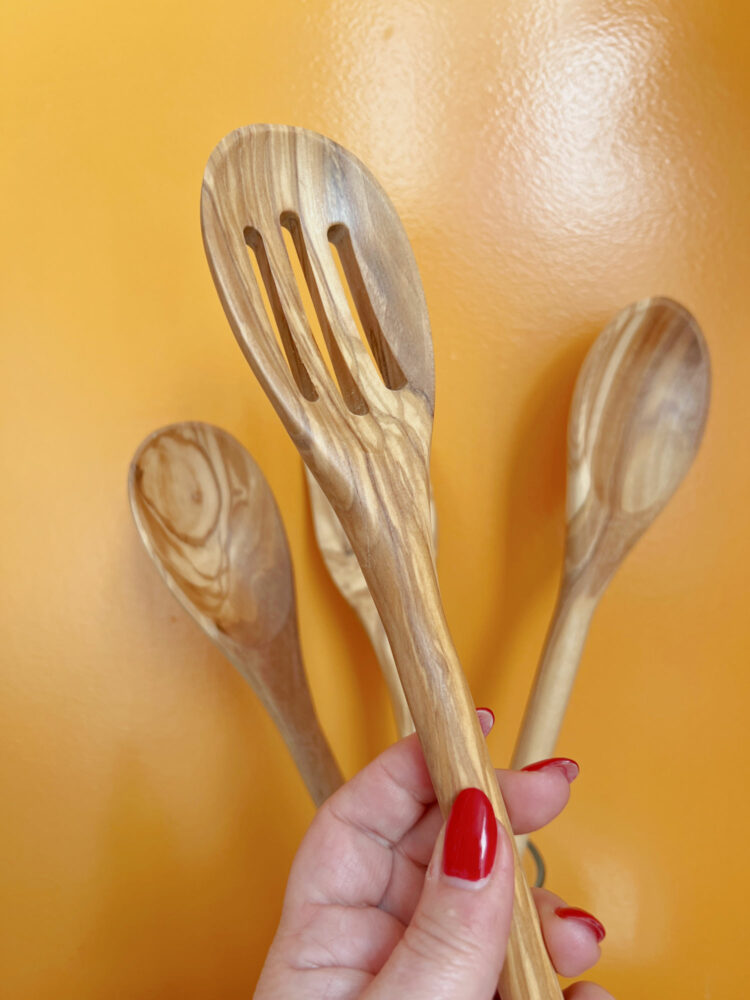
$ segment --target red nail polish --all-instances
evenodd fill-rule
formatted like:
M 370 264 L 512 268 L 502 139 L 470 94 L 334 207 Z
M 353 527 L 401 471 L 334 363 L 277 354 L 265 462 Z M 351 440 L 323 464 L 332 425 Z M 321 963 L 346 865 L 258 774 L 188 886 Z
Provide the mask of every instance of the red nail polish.
M 487 796 L 479 789 L 469 788 L 461 791 L 455 799 L 446 827 L 443 860 L 443 871 L 447 875 L 471 881 L 477 881 L 487 876 L 493 868 L 497 845 L 497 826 L 492 806 Z
M 520 770 L 531 772 L 540 771 L 553 768 L 560 770 L 565 776 L 568 782 L 572 783 L 578 775 L 580 770 L 578 763 L 572 759 L 561 757 L 555 757 L 526 765 Z
M 563 919 L 575 919 L 587 925 L 594 933 L 599 943 L 603 940 L 606 934 L 606 930 L 599 920 L 585 910 L 573 907 L 559 907 L 554 911 L 557 916 Z
M 495 717 L 494 713 L 490 708 L 484 707 L 477 707 L 476 710 L 481 728 L 484 736 L 486 737 L 491 731 L 495 723 Z

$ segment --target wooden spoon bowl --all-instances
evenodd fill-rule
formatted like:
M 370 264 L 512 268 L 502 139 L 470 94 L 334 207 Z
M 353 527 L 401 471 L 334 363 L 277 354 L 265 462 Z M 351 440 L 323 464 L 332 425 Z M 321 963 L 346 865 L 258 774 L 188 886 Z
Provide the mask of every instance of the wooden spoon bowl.
M 299 643 L 291 560 L 282 521 L 267 482 L 248 452 L 229 433 L 207 424 L 182 422 L 155 431 L 140 445 L 131 464 L 128 485 L 132 511 L 142 541 L 165 582 L 187 612 L 211 638 L 253 688 L 280 731 L 316 804 L 320 804 L 342 783 L 342 777 L 318 721 L 307 685 Z

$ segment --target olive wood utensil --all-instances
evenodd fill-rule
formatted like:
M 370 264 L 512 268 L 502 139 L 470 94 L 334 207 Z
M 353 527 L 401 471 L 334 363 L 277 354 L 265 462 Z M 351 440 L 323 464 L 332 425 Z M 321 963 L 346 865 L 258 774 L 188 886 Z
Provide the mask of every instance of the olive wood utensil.
M 693 462 L 701 441 L 709 409 L 711 374 L 708 349 L 696 320 L 683 306 L 667 298 L 654 297 L 632 304 L 616 315 L 590 348 L 578 377 L 571 406 L 568 430 L 567 530 L 562 579 L 556 605 L 513 756 L 513 768 L 550 757 L 554 751 L 594 610 L 623 559 L 671 498 Z
M 305 466 L 306 476 L 317 543 L 328 571 L 337 588 L 359 617 L 373 647 L 389 692 L 399 737 L 403 738 L 414 731 L 414 726 L 385 630 L 354 552 L 337 516 L 319 485 Z M 433 548 L 437 550 L 437 522 L 435 506 L 431 501 L 431 512 Z
M 292 568 L 286 536 L 277 506 L 263 474 L 243 446 L 227 432 L 204 423 L 183 422 L 157 430 L 142 442 L 131 463 L 128 485 L 131 508 L 142 542 L 167 585 L 190 615 L 251 685 L 282 735 L 315 804 L 320 805 L 344 781 L 317 719 L 306 679 L 299 642 Z
M 434 395 L 432 343 L 425 301 L 414 256 L 394 207 L 370 172 L 351 154 L 325 137 L 294 127 L 257 124 L 231 132 L 214 149 L 204 173 L 201 208 L 204 245 L 218 294 L 241 349 L 301 454 L 334 509 L 355 552 L 385 628 L 443 813 L 447 813 L 459 789 L 480 786 L 492 801 L 497 817 L 510 832 L 510 825 L 467 684 L 454 649 L 441 605 L 431 538 L 428 466 Z M 514 919 L 499 991 L 505 1000 L 540 1000 L 562 995 L 546 951 L 531 895 L 516 856 Z M 307 318 L 283 237 L 285 228 L 293 241 L 333 371 L 331 375 Z M 333 254 L 337 252 L 356 309 L 351 311 Z

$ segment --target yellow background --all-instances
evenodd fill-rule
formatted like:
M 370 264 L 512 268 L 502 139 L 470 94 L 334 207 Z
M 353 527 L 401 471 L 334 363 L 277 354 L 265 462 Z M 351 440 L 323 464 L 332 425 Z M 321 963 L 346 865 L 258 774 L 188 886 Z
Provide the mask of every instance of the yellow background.
M 705 445 L 685 484 L 615 579 L 596 616 L 559 750 L 581 760 L 582 772 L 565 816 L 539 837 L 555 891 L 600 916 L 609 931 L 597 979 L 618 996 L 726 1000 L 745 994 L 748 878 L 748 501 L 749 49 L 746 5 L 705 0 L 441 2 L 150 0 L 111 5 L 80 0 L 4 0 L 0 8 L 2 114 L 0 295 L 2 360 L 2 665 L 0 671 L 0 996 L 5 1000 L 238 1000 L 250 995 L 279 911 L 288 863 L 313 811 L 280 740 L 254 697 L 166 591 L 137 539 L 126 501 L 126 467 L 140 440 L 157 426 L 180 419 L 206 419 L 237 434 L 264 469 L 282 508 L 295 560 L 303 646 L 318 709 L 346 773 L 352 774 L 394 735 L 374 657 L 317 555 L 299 460 L 241 357 L 214 293 L 199 235 L 198 202 L 203 165 L 223 133 L 253 121 L 290 122 L 323 131 L 365 159 L 403 216 L 422 273 L 435 339 L 437 395 L 433 469 L 440 523 L 440 569 L 447 614 L 478 704 L 493 705 L 499 722 L 489 744 L 498 763 L 507 760 L 552 606 L 561 560 L 566 414 L 575 374 L 589 343 L 616 309 L 657 292 L 684 300 L 704 327 L 714 362 L 714 394 Z

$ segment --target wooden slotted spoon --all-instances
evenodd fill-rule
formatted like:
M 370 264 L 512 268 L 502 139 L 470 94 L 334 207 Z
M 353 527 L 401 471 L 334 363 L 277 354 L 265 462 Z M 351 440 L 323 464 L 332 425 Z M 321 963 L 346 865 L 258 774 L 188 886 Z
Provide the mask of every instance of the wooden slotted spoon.
M 484 789 L 507 831 L 511 828 L 470 694 L 448 630 L 438 590 L 431 537 L 428 466 L 434 399 L 433 353 L 427 312 L 415 259 L 395 209 L 370 172 L 351 154 L 323 136 L 290 126 L 254 125 L 230 133 L 215 147 L 205 170 L 201 206 L 204 245 L 216 287 L 240 347 L 298 449 L 337 514 L 355 552 L 385 628 L 441 807 L 446 814 L 459 790 L 472 785 Z M 499 985 L 503 1000 L 560 1000 L 561 991 L 544 945 L 533 901 L 516 856 L 514 917 L 507 957 Z M 330 374 L 309 326 L 281 229 L 291 233 L 335 375 Z M 332 253 L 337 251 L 372 355 L 359 334 Z M 262 280 L 256 280 L 249 255 L 253 255 Z
M 204 423 L 183 422 L 157 430 L 143 441 L 132 460 L 128 484 L 131 507 L 141 539 L 164 581 L 185 609 L 251 685 L 278 728 L 316 805 L 320 804 L 341 785 L 343 779 L 317 719 L 306 680 L 299 643 L 292 567 L 285 532 L 274 498 L 261 471 L 241 444 L 225 431 Z
M 570 412 L 568 432 L 567 529 L 563 575 L 557 602 L 511 763 L 515 769 L 552 756 L 567 707 L 592 616 L 606 588 L 625 556 L 666 505 L 690 468 L 700 446 L 709 408 L 711 376 L 709 352 L 698 324 L 688 310 L 671 299 L 655 297 L 630 305 L 616 315 L 590 348 L 577 379 Z

